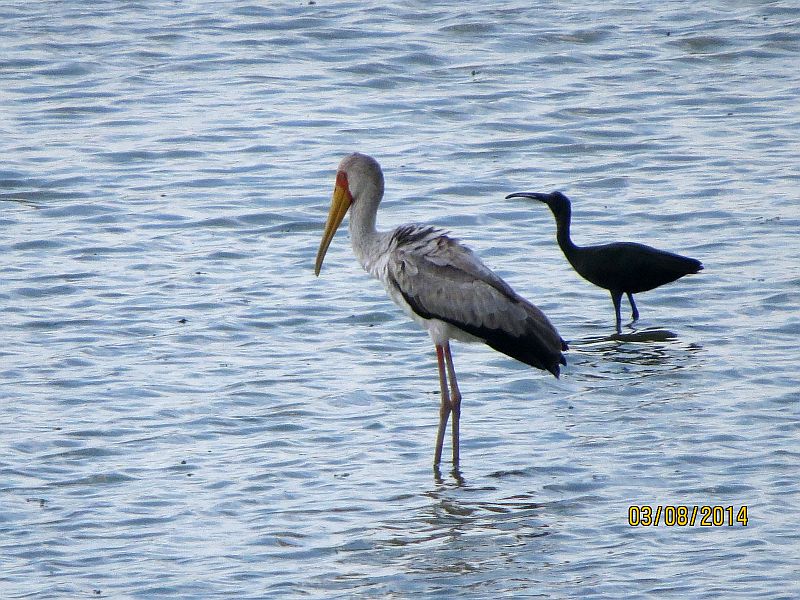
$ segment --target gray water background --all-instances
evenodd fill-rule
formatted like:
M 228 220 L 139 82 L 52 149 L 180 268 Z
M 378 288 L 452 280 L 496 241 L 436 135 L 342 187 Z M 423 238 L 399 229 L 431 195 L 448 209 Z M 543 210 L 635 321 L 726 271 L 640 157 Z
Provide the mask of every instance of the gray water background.
M 800 281 L 800 9 L 794 1 L 670 2 L 313 2 L 22 2 L 0 4 L 0 596 L 4 598 L 495 598 L 794 598 L 800 595 L 798 350 Z M 336 235 L 319 280 L 312 267 L 340 157 L 355 149 L 375 155 L 384 167 L 388 190 L 378 220 L 384 228 L 415 220 L 450 229 L 523 295 L 541 306 L 572 346 L 560 381 L 481 346 L 455 346 L 463 398 L 461 478 L 430 469 L 439 395 L 431 342 L 356 264 L 346 230 Z M 642 319 L 614 340 L 611 299 L 572 272 L 555 244 L 553 218 L 543 205 L 503 199 L 509 192 L 563 190 L 573 198 L 577 243 L 633 239 L 700 258 L 705 271 L 639 297 Z M 748 505 L 747 527 L 629 527 L 629 505 Z

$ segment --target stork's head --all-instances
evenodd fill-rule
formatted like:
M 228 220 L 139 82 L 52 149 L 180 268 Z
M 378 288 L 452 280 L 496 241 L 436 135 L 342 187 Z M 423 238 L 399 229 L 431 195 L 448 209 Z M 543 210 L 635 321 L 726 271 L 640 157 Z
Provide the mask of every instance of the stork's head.
M 350 207 L 355 206 L 354 210 L 375 212 L 384 192 L 384 180 L 382 171 L 377 161 L 373 158 L 367 155 L 359 153 L 352 153 L 344 158 L 339 165 L 330 210 L 318 251 L 315 266 L 315 275 L 319 275 L 326 252 L 334 236 Z M 376 206 L 366 206 L 374 203 Z

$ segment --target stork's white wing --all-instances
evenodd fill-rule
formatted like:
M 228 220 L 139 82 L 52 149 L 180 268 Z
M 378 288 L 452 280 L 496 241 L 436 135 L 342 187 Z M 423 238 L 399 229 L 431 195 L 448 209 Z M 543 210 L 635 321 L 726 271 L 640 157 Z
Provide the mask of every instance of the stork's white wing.
M 486 267 L 470 249 L 436 229 L 406 226 L 397 229 L 393 236 L 393 244 L 387 265 L 390 284 L 395 286 L 412 309 L 423 318 L 442 320 L 486 341 L 490 346 L 526 362 L 534 359 L 520 358 L 519 354 L 534 354 L 540 359 L 535 362 L 549 364 L 556 354 L 560 363 L 563 342 L 555 329 L 539 309 L 515 293 L 511 287 Z M 521 350 L 512 349 L 508 345 L 523 346 Z

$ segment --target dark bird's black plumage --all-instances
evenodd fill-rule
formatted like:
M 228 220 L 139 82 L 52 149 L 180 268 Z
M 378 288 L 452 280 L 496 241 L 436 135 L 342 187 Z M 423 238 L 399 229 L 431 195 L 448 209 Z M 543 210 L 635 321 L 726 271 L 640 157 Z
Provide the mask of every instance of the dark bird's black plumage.
M 576 246 L 570 238 L 571 205 L 569 199 L 560 192 L 556 191 L 549 194 L 521 192 L 510 194 L 506 198 L 526 198 L 538 200 L 548 205 L 554 215 L 557 225 L 557 241 L 564 254 L 574 269 L 584 278 L 595 285 L 609 290 L 615 307 L 617 333 L 621 332 L 620 308 L 622 295 L 626 294 L 631 306 L 633 321 L 640 317 L 632 294 L 650 290 L 703 269 L 701 262 L 695 259 L 664 251 L 642 244 L 630 242 L 615 242 L 607 244 L 590 246 Z

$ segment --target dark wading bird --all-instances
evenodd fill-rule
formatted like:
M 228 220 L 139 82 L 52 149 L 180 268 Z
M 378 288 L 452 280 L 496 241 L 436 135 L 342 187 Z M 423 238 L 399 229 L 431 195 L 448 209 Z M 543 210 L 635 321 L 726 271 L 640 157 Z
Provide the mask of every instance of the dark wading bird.
M 535 199 L 547 204 L 554 216 L 557 224 L 557 241 L 565 256 L 577 273 L 593 284 L 609 290 L 615 307 L 617 333 L 621 333 L 621 318 L 620 314 L 622 293 L 626 294 L 630 304 L 634 321 L 640 317 L 632 294 L 648 291 L 704 269 L 701 262 L 695 259 L 664 251 L 642 244 L 630 242 L 619 242 L 590 246 L 576 246 L 570 238 L 571 202 L 562 192 L 556 191 L 548 194 L 522 192 L 510 194 L 505 198 L 524 198 Z
M 369 156 L 355 153 L 344 158 L 338 168 L 332 202 L 316 259 L 315 274 L 319 274 L 327 250 L 348 209 L 352 209 L 349 228 L 353 251 L 363 268 L 382 282 L 391 298 L 428 332 L 435 346 L 440 380 L 441 402 L 434 465 L 440 464 L 444 436 L 451 413 L 453 463 L 457 468 L 459 457 L 459 428 L 461 396 L 457 383 L 449 341 L 482 342 L 499 351 L 531 366 L 548 371 L 558 378 L 560 364 L 567 364 L 562 353 L 566 345 L 548 319 L 538 308 L 515 293 L 510 286 L 486 267 L 472 251 L 437 228 L 419 225 L 403 225 L 391 231 L 376 231 L 376 214 L 384 192 L 384 179 L 379 163 Z

